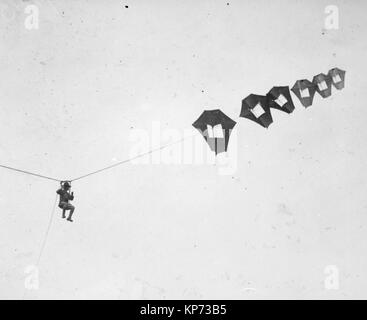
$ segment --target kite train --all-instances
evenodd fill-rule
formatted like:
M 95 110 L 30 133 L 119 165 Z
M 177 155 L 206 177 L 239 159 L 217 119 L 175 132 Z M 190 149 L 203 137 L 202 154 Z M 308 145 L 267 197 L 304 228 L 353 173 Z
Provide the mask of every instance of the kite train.
M 326 74 L 321 73 L 313 77 L 312 82 L 306 79 L 297 80 L 291 89 L 287 86 L 275 86 L 265 95 L 250 94 L 242 100 L 242 104 L 240 117 L 246 118 L 260 125 L 265 128 L 269 127 L 273 121 L 271 109 L 279 110 L 289 114 L 293 112 L 295 108 L 290 92 L 291 90 L 299 100 L 302 105 L 306 108 L 310 107 L 313 103 L 316 92 L 323 98 L 331 97 L 333 85 L 338 91 L 345 87 L 345 71 L 337 68 L 333 68 Z M 232 130 L 236 124 L 236 122 L 223 113 L 220 109 L 214 110 L 205 110 L 197 120 L 192 124 L 202 135 L 212 151 L 218 154 L 227 151 L 230 136 Z

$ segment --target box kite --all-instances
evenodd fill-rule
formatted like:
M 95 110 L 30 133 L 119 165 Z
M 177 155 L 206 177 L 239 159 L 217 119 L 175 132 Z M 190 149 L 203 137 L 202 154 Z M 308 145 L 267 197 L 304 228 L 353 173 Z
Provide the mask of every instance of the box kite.
M 297 97 L 300 101 L 302 105 L 306 108 L 312 105 L 314 96 L 316 91 L 316 87 L 315 84 L 306 79 L 301 79 L 303 80 L 297 80 L 291 90 Z
M 273 87 L 269 92 L 267 95 L 268 99 L 269 107 L 275 109 L 280 110 L 289 114 L 293 112 L 295 108 L 291 96 L 288 86 L 279 86 L 277 87 Z
M 328 73 L 329 76 L 331 77 L 332 83 L 336 89 L 340 90 L 344 88 L 345 84 L 345 74 L 346 72 L 342 70 L 337 68 L 332 68 Z
M 266 128 L 273 122 L 267 97 L 265 96 L 251 94 L 242 100 L 242 106 L 240 116 L 251 120 L 257 123 Z
M 200 116 L 192 125 L 202 134 L 204 138 L 207 142 L 211 150 L 215 152 L 216 156 L 219 153 L 226 152 L 227 150 L 230 135 L 232 130 L 236 124 L 236 122 L 223 113 L 220 109 L 216 109 L 214 110 L 205 110 Z
M 324 98 L 331 96 L 332 90 L 332 81 L 330 76 L 322 73 L 321 73 L 313 77 L 313 83 L 314 83 L 316 87 L 316 91 Z

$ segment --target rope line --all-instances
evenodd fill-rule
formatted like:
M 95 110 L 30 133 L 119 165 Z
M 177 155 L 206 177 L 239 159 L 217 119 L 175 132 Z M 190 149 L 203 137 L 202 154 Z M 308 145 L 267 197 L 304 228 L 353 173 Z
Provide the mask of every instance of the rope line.
M 165 145 L 155 149 L 153 149 L 144 153 L 138 154 L 138 155 L 131 158 L 126 159 L 119 162 L 103 168 L 92 172 L 70 180 L 70 182 L 73 182 L 87 177 L 101 172 L 115 167 L 124 164 L 141 157 L 145 156 L 154 152 L 159 151 L 173 145 L 180 143 L 189 138 L 194 137 L 192 136 L 188 136 L 179 140 Z
M 57 194 L 56 196 L 52 211 L 48 224 L 45 235 L 44 240 L 43 240 L 39 255 L 37 261 L 36 266 L 38 267 L 41 260 L 42 255 L 44 251 L 47 241 L 50 229 L 51 229 L 51 227 L 54 215 L 57 202 L 57 196 L 58 198 Z
M 183 138 L 177 141 L 167 144 L 155 149 L 142 153 L 130 158 L 123 160 L 119 162 L 100 169 L 86 174 L 78 177 L 71 180 L 62 180 L 55 178 L 24 170 L 15 168 L 8 166 L 0 164 L 0 167 L 10 170 L 37 177 L 50 180 L 59 182 L 66 181 L 72 182 L 75 181 L 80 180 L 87 177 L 110 169 L 115 167 L 129 162 L 136 159 L 150 154 L 154 152 L 159 151 L 182 142 L 187 139 L 192 137 L 195 135 L 191 135 Z
M 50 180 L 60 182 L 61 180 L 54 178 L 46 176 L 40 174 L 34 173 L 27 171 L 11 167 L 3 165 L 0 164 L 0 167 L 10 170 L 26 174 L 34 176 L 41 178 Z
M 57 194 L 55 200 L 48 224 L 46 231 L 41 247 L 37 260 L 36 265 L 37 269 L 38 268 L 40 264 L 41 258 L 43 254 L 48 238 L 49 232 L 50 231 L 54 215 L 57 201 Z M 24 301 L 27 294 L 27 289 L 25 286 L 22 299 Z

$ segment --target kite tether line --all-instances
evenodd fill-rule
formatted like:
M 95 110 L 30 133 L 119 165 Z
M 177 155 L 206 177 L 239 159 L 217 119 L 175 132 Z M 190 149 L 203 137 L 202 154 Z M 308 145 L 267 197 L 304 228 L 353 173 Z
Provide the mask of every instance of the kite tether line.
M 27 171 L 11 167 L 3 165 L 0 164 L 0 167 L 10 170 L 26 174 L 34 176 L 41 178 L 55 181 L 60 182 L 61 180 L 51 177 L 45 176 L 40 174 L 34 173 Z
M 159 151 L 173 145 L 180 143 L 189 138 L 193 137 L 193 135 L 191 136 L 187 136 L 179 140 L 162 146 L 143 153 L 139 154 L 135 156 L 121 161 L 106 167 L 100 169 L 89 173 L 78 177 L 68 181 L 73 182 L 87 177 L 101 172 L 115 167 L 121 165 L 150 154 L 154 152 Z
M 100 169 L 86 174 L 70 180 L 62 180 L 55 178 L 43 175 L 12 167 L 0 164 L 0 167 L 25 174 L 35 176 L 41 178 L 59 182 L 69 181 L 70 182 L 76 181 L 87 177 L 101 172 L 115 167 L 129 162 L 141 157 L 148 155 L 154 152 L 159 151 L 173 145 L 180 143 L 189 138 L 193 137 L 195 135 L 191 135 L 183 138 L 177 141 L 167 144 L 155 149 L 142 153 L 130 158 L 121 161 Z
M 40 250 L 36 263 L 35 267 L 39 268 L 40 262 L 47 242 L 49 233 L 51 228 L 54 216 L 56 206 L 57 202 L 57 194 L 55 200 L 47 227 L 44 238 L 42 242 Z M 27 292 L 26 287 L 23 294 L 23 299 L 21 300 L 24 300 Z
M 49 233 L 53 220 L 54 215 L 57 202 L 57 199 L 58 195 L 56 195 L 56 196 L 53 207 L 47 227 L 46 231 L 41 247 L 37 261 L 36 266 L 38 267 L 40 263 L 47 241 Z

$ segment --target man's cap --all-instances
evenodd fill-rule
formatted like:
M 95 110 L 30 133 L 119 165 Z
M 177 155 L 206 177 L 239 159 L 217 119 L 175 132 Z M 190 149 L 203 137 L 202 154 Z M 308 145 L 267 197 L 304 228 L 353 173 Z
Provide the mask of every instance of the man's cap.
M 66 182 L 63 183 L 63 187 L 67 187 L 70 188 L 71 187 L 70 183 L 66 181 Z

